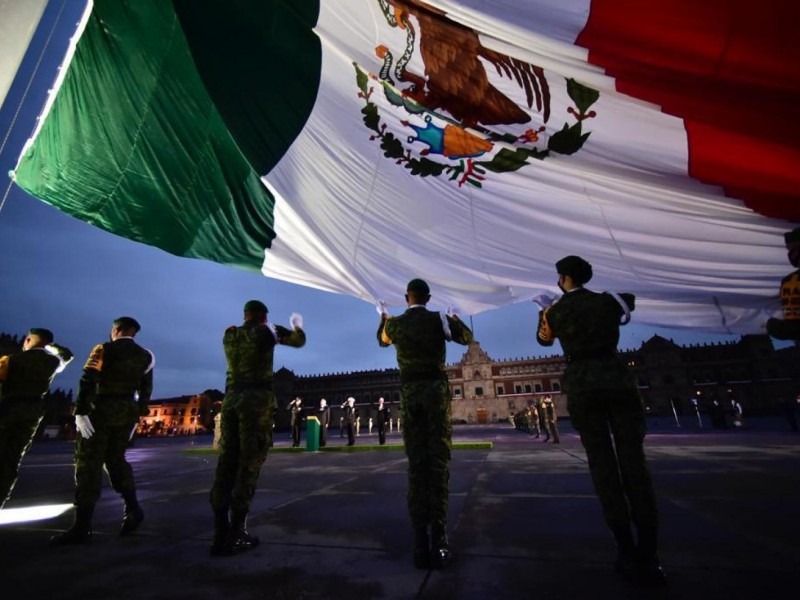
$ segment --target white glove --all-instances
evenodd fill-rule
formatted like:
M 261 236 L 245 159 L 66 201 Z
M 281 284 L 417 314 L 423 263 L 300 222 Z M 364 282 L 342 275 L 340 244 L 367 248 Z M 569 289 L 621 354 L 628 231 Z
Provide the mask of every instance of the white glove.
M 75 422 L 76 428 L 83 438 L 87 440 L 91 438 L 95 431 L 95 430 L 88 415 L 75 415 Z
M 376 305 L 376 310 L 379 315 L 383 317 L 384 316 L 388 316 L 388 311 L 387 306 L 384 300 L 379 300 Z
M 292 313 L 290 316 L 290 323 L 293 329 L 303 329 L 303 318 L 301 314 L 297 313 Z
M 137 423 L 133 425 L 132 429 L 129 436 L 129 441 L 132 440 L 138 427 L 138 421 Z
M 452 318 L 459 318 L 459 312 L 457 308 L 449 305 L 446 311 L 447 316 L 451 317 Z
M 552 305 L 555 300 L 555 297 L 550 295 L 545 294 L 541 294 L 534 297 L 532 301 L 539 306 L 539 308 L 543 310 L 547 308 Z

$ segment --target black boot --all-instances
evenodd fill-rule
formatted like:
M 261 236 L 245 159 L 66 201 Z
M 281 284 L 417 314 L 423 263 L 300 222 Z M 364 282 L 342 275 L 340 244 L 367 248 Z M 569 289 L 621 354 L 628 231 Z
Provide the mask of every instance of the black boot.
M 91 523 L 94 507 L 92 506 L 80 506 L 76 508 L 74 524 L 67 530 L 50 538 L 50 546 L 82 545 L 90 543 L 92 534 Z
M 125 503 L 124 518 L 120 529 L 119 536 L 125 536 L 130 534 L 137 530 L 144 519 L 144 514 L 134 493 L 124 497 Z
M 450 552 L 445 523 L 434 523 L 431 528 L 431 567 L 435 569 L 442 569 L 450 558 Z
M 229 535 L 230 529 L 229 508 L 219 509 L 214 511 L 214 535 L 211 548 L 211 556 L 221 556 L 225 554 L 226 546 L 226 541 Z
M 633 581 L 636 575 L 636 549 L 635 544 L 631 530 L 628 525 L 612 527 L 612 531 L 617 545 L 617 556 L 614 565 L 615 571 L 626 580 Z
M 647 587 L 664 587 L 667 583 L 666 575 L 661 565 L 657 547 L 657 529 L 654 527 L 639 527 L 638 532 L 637 559 L 637 579 L 640 584 Z
M 430 569 L 430 539 L 427 527 L 414 528 L 414 536 L 413 559 L 414 566 L 419 569 Z
M 231 523 L 230 527 L 223 551 L 224 555 L 235 554 L 253 549 L 259 545 L 259 538 L 248 533 L 246 529 L 247 513 L 244 514 L 233 511 L 231 515 Z

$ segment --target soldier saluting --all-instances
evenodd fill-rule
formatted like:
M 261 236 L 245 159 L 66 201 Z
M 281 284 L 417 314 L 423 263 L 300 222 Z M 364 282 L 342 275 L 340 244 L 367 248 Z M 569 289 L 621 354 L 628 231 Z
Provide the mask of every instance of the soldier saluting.
M 592 279 L 592 266 L 580 256 L 567 256 L 557 262 L 558 284 L 564 295 L 554 304 L 541 300 L 537 341 L 544 346 L 550 346 L 558 338 L 568 362 L 564 374 L 564 384 L 568 397 L 568 411 L 585 449 L 596 492 L 601 502 L 606 522 L 614 534 L 619 550 L 615 568 L 624 576 L 648 585 L 661 585 L 666 582 L 657 551 L 658 514 L 654 489 L 644 453 L 645 422 L 643 405 L 634 377 L 617 353 L 620 325 L 628 322 L 636 301 L 632 294 L 598 293 L 582 287 Z M 639 541 L 634 543 L 630 521 L 635 525 Z
M 50 330 L 42 328 L 31 328 L 22 344 L 22 351 L 8 356 L 0 356 L 0 510 L 10 496 L 18 476 L 19 464 L 32 441 L 45 412 L 44 398 L 55 375 L 61 372 L 73 358 L 71 350 L 53 342 L 54 336 Z
M 444 369 L 446 357 L 446 341 L 454 341 L 465 346 L 473 340 L 472 331 L 454 314 L 443 315 L 425 308 L 431 297 L 428 284 L 420 279 L 413 279 L 407 284 L 406 300 L 408 308 L 401 316 L 390 317 L 383 302 L 377 306 L 382 319 L 377 333 L 380 347 L 395 346 L 401 381 L 401 399 L 400 410 L 403 426 L 403 436 L 408 462 L 408 490 L 407 501 L 414 534 L 413 563 L 418 568 L 442 568 L 450 555 L 446 529 L 446 521 L 449 496 L 449 463 L 451 456 L 451 397 L 448 379 Z
M 224 556 L 252 549 L 260 543 L 258 537 L 249 534 L 246 528 L 247 517 L 261 468 L 272 442 L 273 421 L 277 403 L 272 387 L 274 350 L 279 344 L 301 348 L 306 341 L 301 314 L 293 313 L 290 318 L 291 329 L 269 323 L 267 319 L 268 310 L 265 304 L 257 300 L 250 300 L 244 306 L 244 323 L 239 326 L 231 326 L 224 332 L 223 343 L 227 364 L 226 391 L 221 410 L 221 430 L 219 459 L 210 496 L 215 522 L 214 536 L 211 551 L 212 556 Z

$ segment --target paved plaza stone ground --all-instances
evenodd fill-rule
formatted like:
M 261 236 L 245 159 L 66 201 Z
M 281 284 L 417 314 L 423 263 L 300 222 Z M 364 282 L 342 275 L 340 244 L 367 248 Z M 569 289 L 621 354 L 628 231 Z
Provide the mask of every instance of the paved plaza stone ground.
M 232 557 L 210 558 L 212 519 L 207 497 L 216 462 L 209 437 L 137 440 L 129 455 L 135 470 L 146 519 L 135 536 L 117 537 L 123 503 L 107 486 L 96 509 L 94 542 L 88 547 L 48 548 L 48 537 L 71 525 L 72 509 L 52 519 L 0 525 L 0 572 L 3 583 L 2 598 L 107 599 L 386 599 L 541 599 L 660 598 L 746 600 L 797 597 L 800 568 L 800 436 L 779 420 L 752 420 L 745 431 L 698 430 L 689 420 L 679 429 L 671 419 L 651 420 L 646 446 L 657 489 L 663 525 L 662 558 L 671 583 L 666 590 L 640 590 L 617 578 L 611 569 L 615 550 L 592 489 L 584 452 L 568 422 L 562 423 L 562 444 L 544 444 L 506 424 L 456 426 L 453 439 L 458 442 L 491 442 L 491 448 L 455 450 L 451 470 L 450 535 L 455 557 L 444 571 L 419 571 L 411 563 L 411 533 L 405 506 L 406 460 L 402 450 L 290 452 L 288 434 L 276 433 L 276 445 L 263 468 L 248 527 L 263 540 L 256 550 Z M 36 505 L 68 503 L 72 500 L 72 442 L 37 441 L 25 459 L 15 494 L 0 514 L 0 523 L 16 509 Z M 328 442 L 337 451 L 345 442 L 333 429 Z M 377 442 L 377 436 L 360 435 L 357 446 Z M 394 431 L 388 443 L 399 444 L 399 435 Z

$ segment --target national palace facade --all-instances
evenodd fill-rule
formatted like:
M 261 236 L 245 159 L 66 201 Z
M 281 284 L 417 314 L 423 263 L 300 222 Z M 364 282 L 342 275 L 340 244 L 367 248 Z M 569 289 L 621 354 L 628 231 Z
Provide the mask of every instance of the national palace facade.
M 635 350 L 625 350 L 620 353 L 635 373 L 645 404 L 651 414 L 672 414 L 673 408 L 679 414 L 690 414 L 692 398 L 704 407 L 716 400 L 725 402 L 734 397 L 748 414 L 767 413 L 778 408 L 800 391 L 800 346 L 776 349 L 767 335 L 746 335 L 734 342 L 680 346 L 656 334 Z M 476 423 L 506 420 L 545 393 L 553 395 L 560 416 L 566 416 L 566 395 L 561 388 L 566 361 L 563 356 L 494 360 L 475 341 L 467 349 L 459 362 L 446 367 L 453 397 L 452 416 L 456 423 Z M 275 373 L 275 390 L 278 400 L 277 428 L 287 427 L 288 414 L 284 407 L 296 396 L 302 397 L 307 414 L 314 414 L 321 398 L 326 398 L 332 409 L 332 424 L 338 424 L 340 405 L 350 396 L 354 396 L 365 420 L 372 416 L 372 407 L 380 396 L 397 407 L 400 399 L 400 382 L 398 369 L 389 369 L 318 375 L 298 376 L 284 367 Z
M 620 353 L 635 374 L 646 406 L 651 414 L 685 414 L 693 414 L 692 398 L 705 408 L 715 399 L 723 403 L 734 397 L 749 415 L 764 414 L 776 411 L 800 391 L 800 346 L 776 349 L 767 335 L 745 335 L 735 342 L 681 346 L 656 334 L 635 350 L 625 350 Z M 469 345 L 459 362 L 446 367 L 453 398 L 452 415 L 455 423 L 478 423 L 504 421 L 543 394 L 552 394 L 559 416 L 566 417 L 566 395 L 561 388 L 566 361 L 563 356 L 536 357 L 495 360 L 475 342 Z M 389 369 L 299 376 L 284 367 L 275 372 L 274 388 L 278 401 L 276 429 L 288 428 L 288 403 L 295 397 L 302 397 L 306 415 L 315 414 L 320 398 L 325 398 L 332 410 L 332 427 L 338 427 L 341 406 L 349 396 L 355 397 L 364 428 L 374 412 L 374 406 L 381 395 L 391 404 L 394 419 L 399 415 L 400 381 L 398 369 Z M 154 435 L 189 434 L 212 431 L 222 398 L 222 392 L 209 390 L 202 394 L 152 401 L 149 415 L 141 419 L 139 433 Z

